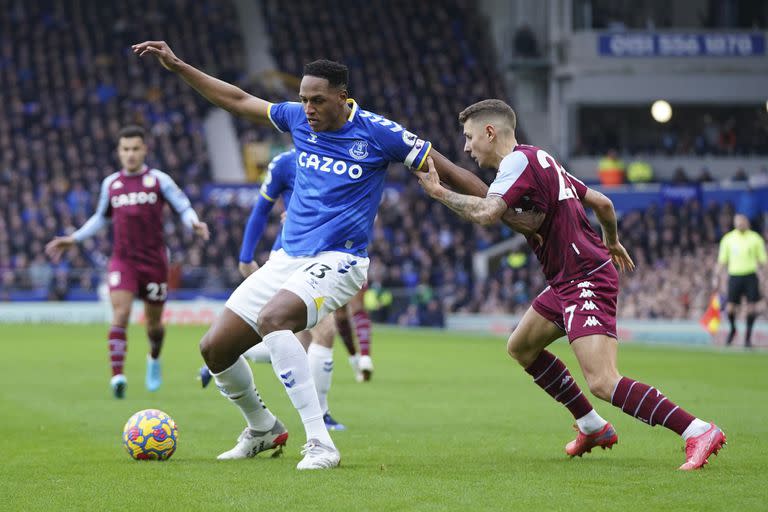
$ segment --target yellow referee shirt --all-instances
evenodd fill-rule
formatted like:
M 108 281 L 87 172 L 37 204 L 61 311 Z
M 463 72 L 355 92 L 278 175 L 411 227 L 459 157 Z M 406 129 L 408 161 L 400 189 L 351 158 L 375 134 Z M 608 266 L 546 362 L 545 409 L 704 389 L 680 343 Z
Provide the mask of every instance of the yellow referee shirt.
M 718 262 L 723 265 L 727 265 L 728 274 L 732 276 L 742 276 L 756 273 L 758 264 L 765 264 L 767 260 L 765 245 L 761 236 L 754 231 L 748 230 L 744 232 L 735 229 L 723 236 L 720 243 Z

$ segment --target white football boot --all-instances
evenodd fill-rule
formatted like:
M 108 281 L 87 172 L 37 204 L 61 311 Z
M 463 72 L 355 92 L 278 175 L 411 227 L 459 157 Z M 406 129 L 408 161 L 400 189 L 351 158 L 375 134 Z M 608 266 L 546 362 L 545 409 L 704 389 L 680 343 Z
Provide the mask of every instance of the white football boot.
M 360 355 L 356 354 L 349 356 L 349 363 L 353 370 L 355 377 L 356 382 L 363 382 L 364 378 L 362 371 L 360 369 L 359 365 Z
M 113 376 L 110 381 L 110 386 L 112 390 L 114 397 L 118 399 L 124 399 L 126 390 L 127 382 L 126 378 L 123 374 L 119 374 Z
M 359 369 L 363 377 L 363 381 L 369 381 L 371 380 L 374 369 L 373 363 L 371 357 L 368 355 L 361 355 L 359 361 Z
M 297 469 L 301 470 L 314 469 L 330 469 L 339 465 L 341 457 L 339 451 L 334 447 L 325 445 L 316 439 L 309 439 L 303 447 L 301 452 L 304 457 L 297 465 Z
M 282 454 L 283 447 L 286 445 L 288 437 L 288 431 L 278 419 L 270 430 L 264 431 L 259 431 L 246 427 L 238 438 L 236 446 L 230 450 L 218 455 L 217 460 L 226 460 L 250 458 L 263 451 L 274 449 L 271 457 L 277 457 Z

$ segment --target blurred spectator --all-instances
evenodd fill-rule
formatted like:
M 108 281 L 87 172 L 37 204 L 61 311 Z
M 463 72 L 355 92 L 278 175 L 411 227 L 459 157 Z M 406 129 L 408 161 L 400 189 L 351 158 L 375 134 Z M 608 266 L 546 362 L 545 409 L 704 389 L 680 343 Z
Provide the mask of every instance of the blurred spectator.
M 746 172 L 743 168 L 739 168 L 734 174 L 731 179 L 733 181 L 741 181 L 746 182 L 750 179 L 749 178 Z
M 677 167 L 675 170 L 670 183 L 680 185 L 688 184 L 690 180 L 684 168 L 682 167 Z
M 605 186 L 614 186 L 623 184 L 625 176 L 625 163 L 619 158 L 615 149 L 610 149 L 605 156 L 600 159 L 598 163 L 598 173 L 601 184 Z
M 713 182 L 715 181 L 708 168 L 706 167 L 702 167 L 699 174 L 697 178 L 696 177 L 697 182 L 702 183 Z
M 518 28 L 514 35 L 514 39 L 513 44 L 516 56 L 526 58 L 531 58 L 539 56 L 538 44 L 533 31 L 529 24 L 524 24 Z
M 637 157 L 631 161 L 627 168 L 626 174 L 628 182 L 633 184 L 640 183 L 648 183 L 654 180 L 653 169 L 649 162 L 639 157 Z

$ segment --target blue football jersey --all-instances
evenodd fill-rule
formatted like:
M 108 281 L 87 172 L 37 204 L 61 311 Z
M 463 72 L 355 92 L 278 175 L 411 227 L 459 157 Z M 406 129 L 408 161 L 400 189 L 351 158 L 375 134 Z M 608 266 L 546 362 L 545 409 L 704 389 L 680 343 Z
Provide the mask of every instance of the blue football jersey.
M 270 161 L 265 178 L 260 190 L 260 195 L 269 202 L 274 204 L 281 195 L 285 204 L 286 210 L 290 204 L 293 192 L 296 173 L 296 153 L 295 148 L 279 154 Z M 271 250 L 276 251 L 282 247 L 282 229 L 278 234 Z
M 338 251 L 365 256 L 374 220 L 382 194 L 387 168 L 390 162 L 400 162 L 411 168 L 421 168 L 431 148 L 431 143 L 423 140 L 396 123 L 373 113 L 360 109 L 354 100 L 348 100 L 352 110 L 346 123 L 340 130 L 316 132 L 308 125 L 301 102 L 289 102 L 269 105 L 269 118 L 278 130 L 291 133 L 296 151 L 296 174 L 293 197 L 289 205 L 282 234 L 283 248 L 289 255 L 298 256 L 314 255 L 324 251 Z

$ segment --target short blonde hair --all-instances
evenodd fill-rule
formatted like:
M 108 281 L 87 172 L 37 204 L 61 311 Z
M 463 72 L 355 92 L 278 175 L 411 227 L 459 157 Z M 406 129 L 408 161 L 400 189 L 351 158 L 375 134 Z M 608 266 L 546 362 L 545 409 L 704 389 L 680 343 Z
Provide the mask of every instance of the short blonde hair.
M 513 109 L 503 101 L 498 99 L 488 99 L 472 104 L 460 113 L 458 118 L 460 123 L 465 124 L 470 118 L 487 117 L 496 117 L 501 119 L 514 131 L 516 128 L 516 115 Z

